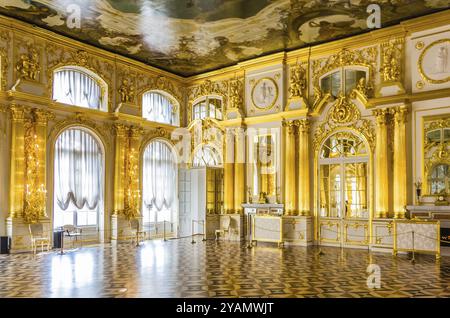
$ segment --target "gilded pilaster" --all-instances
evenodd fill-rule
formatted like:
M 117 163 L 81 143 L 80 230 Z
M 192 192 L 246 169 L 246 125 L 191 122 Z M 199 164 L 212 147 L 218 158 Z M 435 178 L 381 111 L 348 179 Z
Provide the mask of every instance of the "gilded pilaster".
M 245 133 L 243 128 L 236 128 L 235 133 L 235 152 L 234 175 L 234 209 L 236 213 L 243 213 L 242 204 L 245 200 L 245 163 L 246 146 L 245 143 Z
M 125 159 L 126 176 L 125 189 L 125 199 L 124 206 L 125 204 L 124 214 L 127 219 L 132 219 L 140 216 L 141 199 L 139 181 L 139 157 L 140 139 L 143 133 L 143 129 L 141 127 L 133 126 L 129 128 L 129 137 Z
M 115 136 L 115 156 L 114 187 L 114 203 L 113 214 L 116 215 L 123 211 L 124 207 L 125 176 L 125 155 L 127 143 L 127 127 L 122 124 L 114 124 Z
M 227 129 L 225 137 L 224 166 L 224 213 L 234 213 L 234 134 L 231 129 Z
M 298 121 L 284 121 L 283 126 L 285 129 L 285 178 L 285 188 L 284 190 L 285 196 L 284 200 L 285 204 L 285 208 L 288 215 L 296 215 L 297 213 L 296 186 L 295 177 L 296 173 L 295 158 L 295 144 L 296 126 L 298 126 Z
M 46 190 L 46 178 L 47 164 L 46 157 L 47 135 L 47 131 L 48 121 L 53 118 L 55 118 L 53 114 L 45 110 L 40 109 L 36 109 L 34 112 L 35 132 L 37 137 L 38 147 L 40 150 L 38 153 L 38 157 L 37 159 L 39 164 L 38 175 L 39 182 Z
M 405 218 L 405 207 L 407 203 L 407 178 L 406 174 L 407 170 L 406 153 L 406 117 L 408 110 L 404 105 L 391 110 L 394 118 L 394 138 L 393 183 L 393 198 L 394 218 Z
M 10 217 L 14 218 L 21 217 L 23 212 L 24 204 L 25 180 L 25 154 L 24 150 L 25 122 L 25 110 L 22 106 L 14 105 L 10 107 L 11 117 L 11 148 L 10 171 L 10 207 L 9 211 Z
M 389 200 L 387 188 L 388 180 L 388 155 L 387 132 L 387 119 L 388 109 L 377 109 L 373 111 L 376 118 L 376 141 L 375 158 L 376 156 L 375 165 L 375 217 L 380 218 L 384 218 L 388 217 L 388 208 Z
M 298 173 L 299 181 L 298 196 L 299 200 L 298 209 L 300 215 L 305 216 L 310 216 L 310 184 L 309 161 L 309 131 L 310 125 L 308 119 L 300 119 L 299 122 L 298 134 L 299 150 L 299 164 Z

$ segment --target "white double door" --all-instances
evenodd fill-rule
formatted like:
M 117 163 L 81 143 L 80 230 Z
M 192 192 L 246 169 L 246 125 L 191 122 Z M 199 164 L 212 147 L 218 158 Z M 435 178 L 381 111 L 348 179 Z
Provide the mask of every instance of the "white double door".
M 200 234 L 204 231 L 202 222 L 206 222 L 206 168 L 194 168 L 190 169 L 179 169 L 179 218 L 178 222 L 179 226 L 178 231 L 178 237 L 185 237 L 194 234 Z

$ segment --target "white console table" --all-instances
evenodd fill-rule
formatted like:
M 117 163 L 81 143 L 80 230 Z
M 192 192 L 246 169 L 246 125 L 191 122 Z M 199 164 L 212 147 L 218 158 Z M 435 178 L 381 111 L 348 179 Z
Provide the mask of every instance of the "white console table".
M 244 211 L 246 224 L 245 229 L 246 229 L 246 233 L 245 237 L 250 246 L 253 240 L 253 225 L 254 227 L 253 220 L 254 216 L 259 215 L 269 215 L 282 217 L 284 209 L 284 204 L 274 204 L 252 203 L 247 203 L 242 205 Z

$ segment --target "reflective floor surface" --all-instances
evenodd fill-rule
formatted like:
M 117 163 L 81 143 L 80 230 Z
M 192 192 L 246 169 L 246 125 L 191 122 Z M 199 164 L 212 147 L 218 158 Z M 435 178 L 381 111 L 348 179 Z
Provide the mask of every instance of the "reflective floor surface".
M 407 255 L 394 256 L 382 253 L 370 253 L 366 250 L 327 248 L 323 247 L 320 255 L 317 248 L 291 247 L 279 249 L 271 245 L 262 245 L 249 249 L 238 243 L 209 241 L 192 244 L 190 239 L 166 241 L 149 241 L 137 248 L 128 243 L 112 244 L 87 247 L 61 255 L 56 252 L 43 253 L 36 256 L 29 254 L 0 255 L 0 297 L 450 297 L 450 257 L 444 257 L 438 262 L 430 255 L 417 255 L 415 265 L 410 261 Z M 370 289 L 367 285 L 367 268 L 369 264 L 377 264 L 380 268 L 381 288 Z

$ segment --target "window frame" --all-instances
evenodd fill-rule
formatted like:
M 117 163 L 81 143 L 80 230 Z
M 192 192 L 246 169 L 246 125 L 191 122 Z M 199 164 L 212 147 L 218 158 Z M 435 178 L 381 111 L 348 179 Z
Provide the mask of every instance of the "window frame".
M 224 119 L 224 104 L 223 106 L 224 101 L 222 97 L 218 95 L 208 95 L 199 98 L 195 100 L 192 104 L 191 113 L 191 121 L 197 120 L 198 119 L 203 120 L 207 118 L 212 118 L 221 121 Z M 210 103 L 210 100 L 216 100 L 220 101 L 220 108 L 215 105 Z M 203 102 L 204 106 L 204 110 L 202 111 L 197 112 L 196 110 L 196 106 L 200 106 Z M 210 116 L 211 110 L 210 105 L 214 105 L 214 110 L 215 116 L 213 117 Z M 195 114 L 200 112 L 200 118 L 196 118 Z M 205 115 L 202 119 L 201 114 L 204 113 Z M 220 115 L 220 119 L 217 115 L 219 111 Z
M 143 92 L 140 96 L 141 105 L 140 110 L 141 117 L 147 121 L 165 125 L 167 125 L 175 127 L 180 127 L 181 123 L 180 116 L 180 105 L 176 98 L 175 98 L 170 94 L 162 90 L 160 90 L 151 89 Z M 172 106 L 172 107 L 176 109 L 175 120 L 174 119 L 175 124 L 173 124 L 162 122 L 151 120 L 144 116 L 144 96 L 147 94 L 151 94 L 149 93 L 154 93 L 159 94 L 166 98 L 171 102 Z
M 319 77 L 319 86 L 322 91 L 323 91 L 322 86 L 322 80 L 327 77 L 337 72 L 339 72 L 340 78 L 340 93 L 341 93 L 345 95 L 346 89 L 346 71 L 348 70 L 359 71 L 364 71 L 365 75 L 366 83 L 370 82 L 369 81 L 370 70 L 367 66 L 355 65 L 345 65 L 347 66 L 343 66 L 335 68 L 325 73 Z M 331 95 L 335 98 L 339 96 L 335 96 Z M 324 93 L 329 93 L 328 91 Z
M 87 68 L 79 66 L 73 65 L 65 65 L 60 67 L 55 68 L 52 72 L 52 76 L 51 89 L 52 87 L 51 97 L 55 102 L 72 107 L 76 107 L 84 109 L 87 109 L 91 111 L 95 111 L 108 112 L 109 110 L 109 98 L 108 85 L 104 79 L 95 72 Z M 56 72 L 64 71 L 69 70 L 78 72 L 85 75 L 95 81 L 99 86 L 101 93 L 100 109 L 89 108 L 82 106 L 74 104 L 69 104 L 62 102 L 58 101 L 54 98 L 54 94 L 55 86 L 54 87 L 55 76 Z

